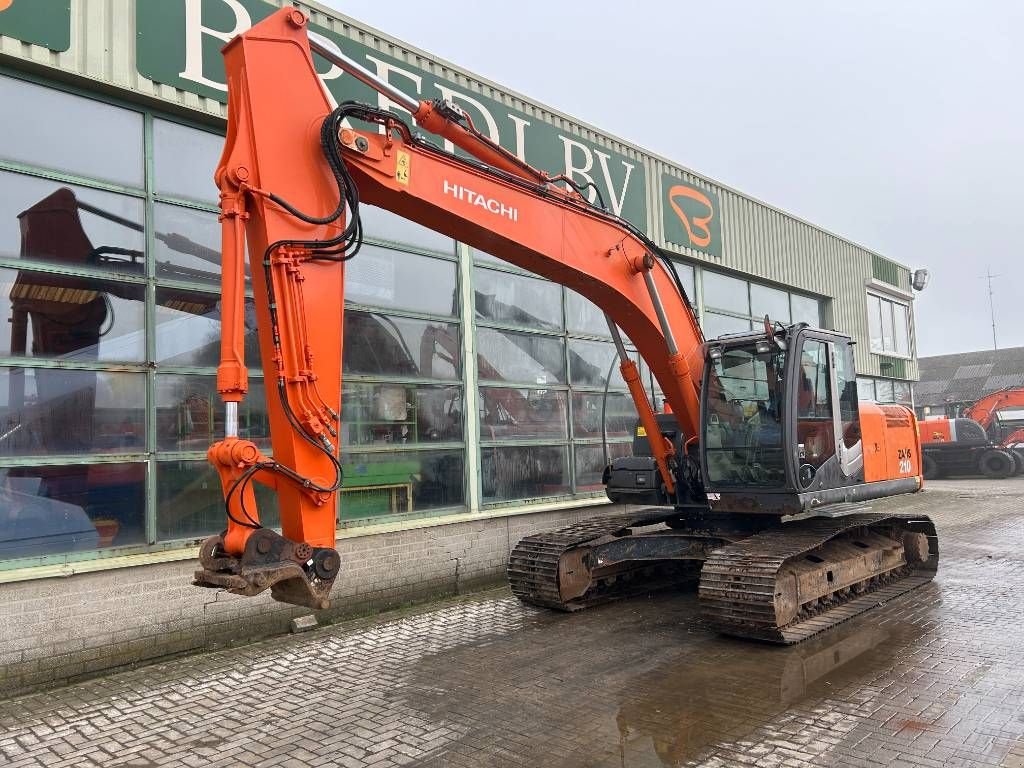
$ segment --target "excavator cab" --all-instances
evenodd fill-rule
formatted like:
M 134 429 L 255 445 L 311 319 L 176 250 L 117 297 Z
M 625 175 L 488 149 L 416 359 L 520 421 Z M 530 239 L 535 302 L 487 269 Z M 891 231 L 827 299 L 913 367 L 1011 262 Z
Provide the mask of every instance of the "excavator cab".
M 864 482 L 863 455 L 852 341 L 846 336 L 800 324 L 787 327 L 766 321 L 763 331 L 724 336 L 706 343 L 704 375 L 701 391 L 701 421 L 703 433 L 695 446 L 682 435 L 672 414 L 657 414 L 662 436 L 674 445 L 678 492 L 675 498 L 667 496 L 650 451 L 642 449 L 646 433 L 638 427 L 632 456 L 614 460 L 606 473 L 607 494 L 616 502 L 694 507 L 709 504 L 714 511 L 791 515 L 819 504 L 846 498 L 845 488 Z M 699 476 L 683 477 L 686 467 L 702 466 Z
M 764 332 L 723 337 L 708 343 L 702 391 L 701 448 L 704 485 L 712 511 L 788 515 L 803 513 L 825 504 L 854 501 L 882 495 L 889 483 L 916 485 L 920 479 L 909 468 L 905 477 L 878 484 L 865 481 L 865 446 L 862 438 L 861 405 L 858 400 L 852 341 L 847 336 L 799 324 L 787 327 L 766 323 Z M 886 426 L 896 425 L 902 406 L 864 406 L 881 412 Z M 907 454 L 904 467 L 916 466 Z M 884 429 L 881 437 L 896 435 Z

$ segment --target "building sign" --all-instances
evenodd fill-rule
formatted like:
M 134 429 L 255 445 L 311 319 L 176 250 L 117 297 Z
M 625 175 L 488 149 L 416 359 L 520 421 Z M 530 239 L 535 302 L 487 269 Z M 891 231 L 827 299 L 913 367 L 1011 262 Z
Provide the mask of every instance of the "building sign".
M 482 132 L 531 164 L 553 174 L 564 173 L 581 184 L 595 184 L 607 208 L 646 231 L 645 171 L 640 161 L 608 150 L 485 96 L 467 90 L 425 70 L 382 53 L 311 23 L 309 31 L 328 47 L 337 48 L 401 90 L 422 99 L 446 98 L 463 109 Z M 137 28 L 137 66 L 140 73 L 151 80 L 225 102 L 227 90 L 220 48 L 224 43 L 278 9 L 264 0 L 136 0 Z M 355 100 L 372 103 L 399 113 L 404 110 L 318 57 L 321 80 L 336 101 Z M 597 199 L 597 193 L 589 189 L 592 202 Z M 445 140 L 446 149 L 452 150 L 451 144 Z
M 40 45 L 59 52 L 69 50 L 71 33 L 70 0 L 0 0 L 0 35 L 14 38 L 30 44 Z
M 663 217 L 665 241 L 698 250 L 720 260 L 722 253 L 721 210 L 717 193 L 712 189 L 696 186 L 667 174 L 662 174 Z

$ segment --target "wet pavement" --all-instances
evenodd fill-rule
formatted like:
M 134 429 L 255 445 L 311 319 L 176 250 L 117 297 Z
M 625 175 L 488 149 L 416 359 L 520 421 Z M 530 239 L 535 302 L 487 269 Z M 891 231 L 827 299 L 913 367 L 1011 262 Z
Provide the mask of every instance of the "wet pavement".
M 693 593 L 664 593 L 566 616 L 524 606 L 500 589 L 417 610 L 165 663 L 0 703 L 0 767 L 127 766 L 142 768 L 161 766 L 600 766 L 1002 766 L 1024 768 L 1024 478 L 933 482 L 925 495 L 873 504 L 873 510 L 928 511 L 938 523 L 943 557 L 936 581 L 797 647 L 781 648 L 717 637 L 701 625 Z

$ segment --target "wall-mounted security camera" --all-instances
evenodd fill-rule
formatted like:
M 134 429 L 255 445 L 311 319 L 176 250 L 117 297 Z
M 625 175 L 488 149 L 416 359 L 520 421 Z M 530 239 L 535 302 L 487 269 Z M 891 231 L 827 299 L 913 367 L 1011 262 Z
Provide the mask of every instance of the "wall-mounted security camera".
M 923 291 L 927 286 L 930 280 L 930 272 L 926 269 L 918 269 L 913 273 L 912 282 L 912 286 L 915 291 Z

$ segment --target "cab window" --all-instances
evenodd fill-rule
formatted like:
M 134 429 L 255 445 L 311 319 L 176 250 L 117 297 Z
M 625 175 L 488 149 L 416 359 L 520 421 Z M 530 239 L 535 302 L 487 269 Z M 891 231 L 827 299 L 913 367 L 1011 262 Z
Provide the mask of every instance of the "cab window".
M 706 397 L 706 417 L 704 441 L 707 477 L 713 487 L 740 486 L 781 487 L 785 484 L 785 455 L 783 447 L 782 395 L 783 391 L 784 352 L 780 350 L 762 353 L 746 348 L 729 348 L 709 367 Z
M 833 411 L 827 342 L 809 339 L 804 343 L 797 371 L 797 447 L 799 463 L 803 465 L 807 464 L 817 470 L 835 453 Z

